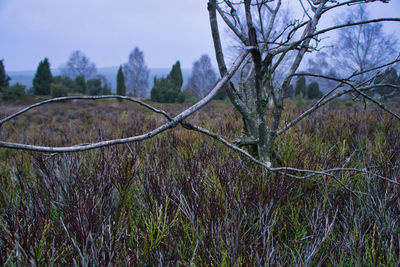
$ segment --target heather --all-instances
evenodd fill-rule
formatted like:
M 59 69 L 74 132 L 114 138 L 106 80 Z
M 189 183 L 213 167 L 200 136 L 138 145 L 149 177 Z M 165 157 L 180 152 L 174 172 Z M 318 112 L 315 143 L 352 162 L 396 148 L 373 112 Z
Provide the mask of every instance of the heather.
M 277 138 L 276 145 L 280 154 L 279 165 L 301 169 L 324 170 L 337 167 L 363 169 L 383 177 L 345 170 L 335 175 L 316 175 L 301 179 L 290 178 L 281 173 L 262 170 L 259 166 L 207 136 L 179 127 L 175 128 L 146 141 L 102 148 L 85 152 L 53 154 L 0 149 L 0 264 L 8 266 L 29 265 L 151 266 L 156 265 L 237 266 L 293 266 L 297 265 L 352 266 L 395 266 L 400 264 L 400 193 L 399 186 L 382 178 L 400 182 L 400 124 L 395 118 L 371 105 L 338 100 L 322 108 Z M 132 103 L 109 100 L 95 101 L 74 101 L 47 105 L 31 111 L 0 127 L 0 140 L 31 144 L 54 146 L 65 146 L 137 135 L 151 130 L 165 122 L 164 118 Z M 241 116 L 229 103 L 214 101 L 190 117 L 189 121 L 222 135 L 231 141 L 239 136 L 242 128 Z M 282 124 L 299 116 L 306 108 L 297 106 L 289 99 L 285 104 Z M 152 104 L 176 115 L 190 104 Z M 0 112 L 2 118 L 20 109 L 22 105 L 2 102 Z M 391 108 L 398 109 L 394 103 Z

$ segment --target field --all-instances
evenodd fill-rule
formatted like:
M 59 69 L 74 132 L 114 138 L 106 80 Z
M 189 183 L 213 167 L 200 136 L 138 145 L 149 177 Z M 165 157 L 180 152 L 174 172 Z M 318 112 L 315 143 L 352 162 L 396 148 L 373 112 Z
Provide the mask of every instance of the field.
M 338 177 L 320 176 L 299 180 L 286 177 L 281 174 L 264 172 L 255 164 L 208 137 L 186 130 L 179 126 L 148 141 L 110 147 L 79 153 L 49 154 L 0 149 L 0 265 L 13 266 L 37 265 L 84 266 L 146 266 L 160 265 L 183 266 L 297 266 L 317 265 L 332 266 L 398 266 L 400 262 L 400 186 L 375 176 L 352 172 L 342 172 Z M 365 169 L 400 183 L 400 123 L 396 119 L 372 106 L 338 101 L 323 108 L 279 138 L 277 145 L 284 165 L 300 168 L 318 170 L 336 167 Z M 104 100 L 93 102 L 71 102 L 47 105 L 31 111 L 0 127 L 0 140 L 42 145 L 63 146 L 137 135 L 164 123 L 165 119 L 131 103 Z M 240 136 L 241 118 L 228 103 L 214 101 L 188 120 L 223 135 L 231 141 Z M 289 101 L 284 118 L 289 121 L 305 109 Z M 22 105 L 1 103 L 0 118 L 17 111 Z M 190 104 L 157 105 L 175 115 Z

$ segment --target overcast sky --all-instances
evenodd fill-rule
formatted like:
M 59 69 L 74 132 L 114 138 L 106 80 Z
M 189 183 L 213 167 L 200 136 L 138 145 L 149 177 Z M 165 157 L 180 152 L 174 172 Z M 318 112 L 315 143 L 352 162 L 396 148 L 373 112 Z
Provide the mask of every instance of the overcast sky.
M 180 60 L 183 67 L 191 67 L 193 62 L 206 52 L 214 59 L 213 45 L 210 33 L 206 0 L 76 0 L 0 0 L 0 59 L 3 58 L 7 71 L 26 70 L 34 70 L 44 57 L 48 57 L 53 68 L 56 68 L 67 61 L 71 52 L 78 49 L 85 53 L 98 67 L 117 66 L 127 61 L 129 53 L 136 46 L 144 51 L 146 64 L 150 67 L 170 67 L 176 60 Z M 400 17 L 400 0 L 393 0 L 388 4 L 372 4 L 370 10 L 373 16 L 394 17 Z M 393 24 L 385 28 L 389 32 L 399 34 L 399 30 Z M 298 0 L 289 0 L 296 3 Z

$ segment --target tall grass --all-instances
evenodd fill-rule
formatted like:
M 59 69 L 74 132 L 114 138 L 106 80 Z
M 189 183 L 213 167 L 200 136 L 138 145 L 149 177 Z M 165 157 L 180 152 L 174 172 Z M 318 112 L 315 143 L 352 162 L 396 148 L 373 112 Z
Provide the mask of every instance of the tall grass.
M 338 181 L 327 176 L 315 177 L 311 180 L 295 180 L 276 173 L 266 174 L 252 163 L 205 136 L 181 128 L 177 128 L 142 143 L 109 147 L 81 153 L 45 154 L 0 149 L 0 264 L 8 266 L 29 265 L 74 265 L 95 266 L 116 265 L 139 266 L 153 265 L 240 266 L 266 265 L 271 266 L 319 265 L 330 266 L 395 266 L 400 264 L 400 191 L 398 186 L 377 178 L 355 173 L 341 173 Z M 325 108 L 280 137 L 276 146 L 284 163 L 297 168 L 324 169 L 338 166 L 343 167 L 367 168 L 381 175 L 400 182 L 400 124 L 382 111 L 357 107 L 341 109 L 332 106 Z M 0 129 L 1 140 L 57 146 L 123 137 L 142 133 L 161 124 L 164 119 L 131 104 L 108 101 L 58 104 L 30 112 Z M 214 102 L 190 120 L 232 139 L 240 134 L 241 124 L 239 117 L 228 104 Z M 283 116 L 288 120 L 303 111 L 289 102 L 289 111 Z M 185 107 L 176 105 L 164 105 L 165 109 L 174 114 Z M 17 107 L 2 106 L 2 118 Z

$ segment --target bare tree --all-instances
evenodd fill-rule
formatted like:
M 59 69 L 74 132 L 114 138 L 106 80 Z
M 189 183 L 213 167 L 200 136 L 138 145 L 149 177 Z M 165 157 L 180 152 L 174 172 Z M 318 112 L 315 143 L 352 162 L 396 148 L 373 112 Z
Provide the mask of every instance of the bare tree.
M 95 76 L 97 72 L 96 65 L 92 62 L 90 60 L 84 53 L 78 50 L 74 50 L 71 54 L 68 61 L 67 61 L 65 65 L 60 66 L 61 75 L 63 76 L 67 76 L 73 79 L 74 79 L 79 76 L 84 76 L 86 80 L 87 79 L 91 79 Z
M 331 52 L 333 63 L 341 73 L 341 75 L 348 75 L 355 72 L 364 72 L 364 71 L 378 66 L 388 61 L 400 52 L 397 46 L 398 41 L 395 36 L 390 36 L 384 33 L 382 23 L 373 23 L 371 24 L 361 24 L 354 27 L 349 27 L 341 28 L 338 33 L 338 40 L 333 45 Z M 365 6 L 366 5 L 358 5 L 354 11 L 354 9 L 350 9 L 345 17 L 340 23 L 353 23 L 368 20 L 370 19 L 370 15 Z M 360 80 L 368 78 L 375 73 L 373 72 L 369 75 L 363 74 L 359 76 Z
M 281 8 L 282 1 L 253 1 L 249 0 L 241 1 L 224 1 L 220 3 L 210 0 L 208 6 L 215 49 L 221 75 L 226 74 L 226 67 L 217 20 L 217 11 L 226 24 L 241 42 L 242 49 L 251 53 L 245 60 L 251 65 L 251 70 L 245 73 L 244 81 L 236 85 L 231 83 L 227 88 L 228 95 L 235 107 L 242 115 L 244 128 L 242 137 L 237 141 L 237 145 L 250 147 L 253 155 L 269 166 L 272 166 L 272 158 L 278 159 L 278 152 L 274 147 L 276 137 L 286 131 L 305 116 L 309 114 L 325 102 L 335 89 L 321 99 L 315 107 L 279 130 L 283 109 L 283 100 L 286 93 L 294 76 L 307 74 L 296 73 L 307 53 L 315 52 L 323 34 L 334 30 L 376 22 L 382 20 L 365 20 L 358 22 L 351 22 L 341 25 L 336 25 L 326 29 L 316 30 L 322 16 L 334 9 L 351 4 L 363 3 L 365 1 L 308 1 L 307 7 L 300 1 L 304 10 L 304 19 L 293 20 L 279 33 L 275 32 L 275 23 Z M 274 76 L 277 70 L 289 56 L 290 63 L 282 79 L 274 80 Z M 269 101 L 273 102 L 272 111 L 266 108 Z M 363 74 L 368 69 L 364 69 L 353 75 L 358 76 Z M 264 13 L 269 13 L 269 21 L 264 20 Z M 239 14 L 245 14 L 245 20 L 242 20 Z M 354 90 L 358 90 L 358 87 L 350 87 Z
M 147 89 L 148 89 L 149 70 L 146 65 L 144 59 L 144 53 L 138 47 L 134 47 L 136 48 L 129 54 L 128 62 L 123 65 L 123 71 L 126 79 L 127 85 L 127 93 L 132 95 L 135 97 L 144 97 L 148 95 Z
M 335 77 L 297 72 L 306 54 L 317 51 L 319 42 L 324 34 L 338 29 L 385 21 L 400 21 L 400 18 L 385 18 L 352 22 L 336 25 L 323 29 L 317 28 L 320 19 L 332 10 L 355 4 L 364 4 L 371 1 L 354 0 L 340 1 L 326 0 L 301 2 L 304 11 L 303 18 L 290 20 L 279 32 L 275 32 L 275 23 L 281 8 L 282 0 L 252 0 L 224 1 L 208 0 L 208 7 L 211 29 L 218 66 L 222 78 L 207 95 L 192 106 L 173 117 L 164 111 L 155 108 L 134 98 L 122 96 L 68 97 L 47 100 L 30 106 L 1 120 L 1 125 L 31 109 L 49 103 L 74 99 L 90 99 L 113 98 L 129 100 L 144 106 L 157 113 L 161 114 L 167 119 L 166 123 L 151 131 L 141 135 L 124 138 L 66 147 L 50 147 L 29 145 L 0 141 L 0 147 L 55 153 L 82 151 L 112 145 L 145 140 L 180 124 L 186 129 L 201 132 L 221 142 L 228 147 L 244 155 L 268 171 L 279 172 L 289 177 L 300 179 L 306 179 L 316 175 L 324 175 L 337 179 L 335 173 L 344 171 L 365 173 L 399 184 L 395 181 L 364 169 L 359 169 L 339 167 L 325 170 L 310 170 L 296 169 L 289 166 L 278 166 L 284 164 L 279 159 L 279 153 L 275 145 L 278 136 L 285 133 L 300 121 L 330 101 L 346 94 L 354 93 L 376 104 L 400 121 L 400 116 L 366 94 L 367 91 L 383 85 L 373 85 L 371 81 L 357 82 L 359 76 L 399 62 L 400 58 L 395 58 L 378 66 L 357 71 L 346 77 Z M 221 136 L 199 127 L 185 122 L 186 118 L 207 104 L 223 87 L 226 91 L 231 101 L 242 117 L 243 123 L 243 135 L 235 143 L 231 143 Z M 292 80 L 295 76 L 307 76 L 323 78 L 339 82 L 310 108 L 292 121 L 287 123 L 282 122 L 283 104 L 284 98 Z M 227 26 L 237 37 L 241 43 L 239 55 L 228 71 L 217 21 L 218 13 Z M 234 84 L 230 80 L 237 71 L 241 72 L 241 82 Z M 285 70 L 277 79 L 275 73 L 283 65 Z M 272 108 L 267 109 L 267 102 L 273 102 Z M 269 14 L 267 22 L 264 20 L 265 14 Z M 239 14 L 244 14 L 243 20 Z
M 193 63 L 192 72 L 187 85 L 184 90 L 190 93 L 197 98 L 202 98 L 208 94 L 215 84 L 217 80 L 217 76 L 211 63 L 211 60 L 207 54 L 203 55 L 197 60 Z

